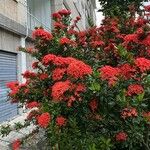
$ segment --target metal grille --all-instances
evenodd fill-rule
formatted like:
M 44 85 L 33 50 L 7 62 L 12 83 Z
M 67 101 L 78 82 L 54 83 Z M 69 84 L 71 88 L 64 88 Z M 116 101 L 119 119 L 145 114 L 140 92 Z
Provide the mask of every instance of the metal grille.
M 8 120 L 16 115 L 17 115 L 18 111 L 17 110 L 17 104 L 11 104 L 8 100 L 7 93 L 8 95 L 8 90 L 6 86 L 6 82 L 7 83 L 11 81 L 16 81 L 17 79 L 17 58 L 16 54 L 4 52 L 0 50 L 0 122 Z

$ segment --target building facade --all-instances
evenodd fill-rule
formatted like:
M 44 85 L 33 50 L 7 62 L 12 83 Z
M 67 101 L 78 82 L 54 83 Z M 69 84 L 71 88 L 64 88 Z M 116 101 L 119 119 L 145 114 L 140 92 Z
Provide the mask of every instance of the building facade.
M 31 33 L 35 26 L 43 26 L 46 30 L 50 31 L 53 26 L 53 23 L 51 19 L 51 14 L 61 9 L 67 9 L 71 10 L 72 14 L 71 18 L 76 18 L 74 17 L 79 16 L 83 19 L 78 23 L 78 29 L 83 30 L 89 27 L 89 23 L 88 19 L 91 18 L 94 24 L 96 19 L 94 10 L 96 6 L 95 4 L 95 0 L 0 0 L 0 124 L 5 122 L 11 120 L 18 118 L 24 114 L 18 109 L 16 104 L 10 104 L 8 100 L 7 94 L 8 90 L 6 87 L 6 83 L 17 80 L 23 83 L 23 79 L 21 75 L 26 69 L 31 69 L 32 58 L 28 55 L 22 52 L 20 52 L 16 49 L 20 46 L 24 47 L 32 44 L 30 40 Z M 0 141 L 0 150 L 2 146 Z
M 78 24 L 78 30 L 83 30 L 89 27 L 89 19 L 91 19 L 94 24 L 96 19 L 94 10 L 96 6 L 95 0 L 0 0 L 0 122 L 6 121 L 19 114 L 19 111 L 16 104 L 10 104 L 7 100 L 7 94 L 8 90 L 6 87 L 6 83 L 10 81 L 19 80 L 17 81 L 23 82 L 21 75 L 26 69 L 30 69 L 32 60 L 28 55 L 22 52 L 17 51 L 17 47 L 21 46 L 24 47 L 31 44 L 30 39 L 31 31 L 37 26 L 43 26 L 46 30 L 50 31 L 53 25 L 51 18 L 52 13 L 61 9 L 68 9 L 72 11 L 71 17 L 74 18 L 79 15 L 82 19 Z
M 81 21 L 77 24 L 79 29 L 79 30 L 83 30 L 89 27 L 90 23 L 89 25 L 89 20 L 90 20 L 94 23 L 92 24 L 96 24 L 96 13 L 95 15 L 96 1 L 94 0 L 53 0 L 51 5 L 52 7 L 52 12 L 58 11 L 59 10 L 63 8 L 64 9 L 72 10 L 71 11 L 71 16 L 72 18 L 76 18 L 76 16 L 80 16 L 81 17 Z

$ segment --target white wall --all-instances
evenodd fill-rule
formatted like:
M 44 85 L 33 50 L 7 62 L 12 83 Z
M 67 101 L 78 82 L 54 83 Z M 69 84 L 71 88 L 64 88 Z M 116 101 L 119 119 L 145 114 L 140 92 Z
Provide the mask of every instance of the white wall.
M 96 0 L 96 4 L 97 8 L 95 11 L 96 11 L 96 25 L 99 26 L 100 26 L 100 23 L 101 25 L 103 18 L 104 20 L 104 17 L 102 13 L 103 12 L 97 12 L 101 7 L 98 1 L 99 0 Z

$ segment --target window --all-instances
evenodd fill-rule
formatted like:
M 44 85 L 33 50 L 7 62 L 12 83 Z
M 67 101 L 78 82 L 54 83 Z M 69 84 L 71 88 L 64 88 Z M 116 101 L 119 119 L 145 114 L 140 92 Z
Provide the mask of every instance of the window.
M 5 52 L 0 50 L 0 122 L 8 120 L 13 117 L 17 115 L 18 113 L 17 104 L 11 104 L 8 100 L 7 93 L 8 95 L 8 89 L 6 87 L 6 83 L 10 82 L 11 81 L 16 81 L 17 79 L 17 55 L 13 53 L 11 53 Z
M 50 1 L 48 0 L 27 0 L 28 12 L 28 25 L 31 30 L 35 28 L 37 26 L 43 26 L 45 29 L 50 30 L 51 26 L 51 18 L 50 20 L 51 14 L 51 8 Z

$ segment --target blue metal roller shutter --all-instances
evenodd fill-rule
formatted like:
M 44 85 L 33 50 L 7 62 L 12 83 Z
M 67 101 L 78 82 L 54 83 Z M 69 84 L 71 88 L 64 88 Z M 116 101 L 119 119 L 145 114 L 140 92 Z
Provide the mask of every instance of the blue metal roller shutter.
M 6 86 L 6 82 L 7 83 L 11 81 L 16 81 L 17 79 L 17 55 L 13 53 L 11 53 L 5 52 L 0 50 L 0 122 L 8 120 L 16 115 L 17 115 L 18 111 L 17 108 L 17 104 L 11 104 L 8 100 L 7 93 L 8 95 L 8 90 Z

